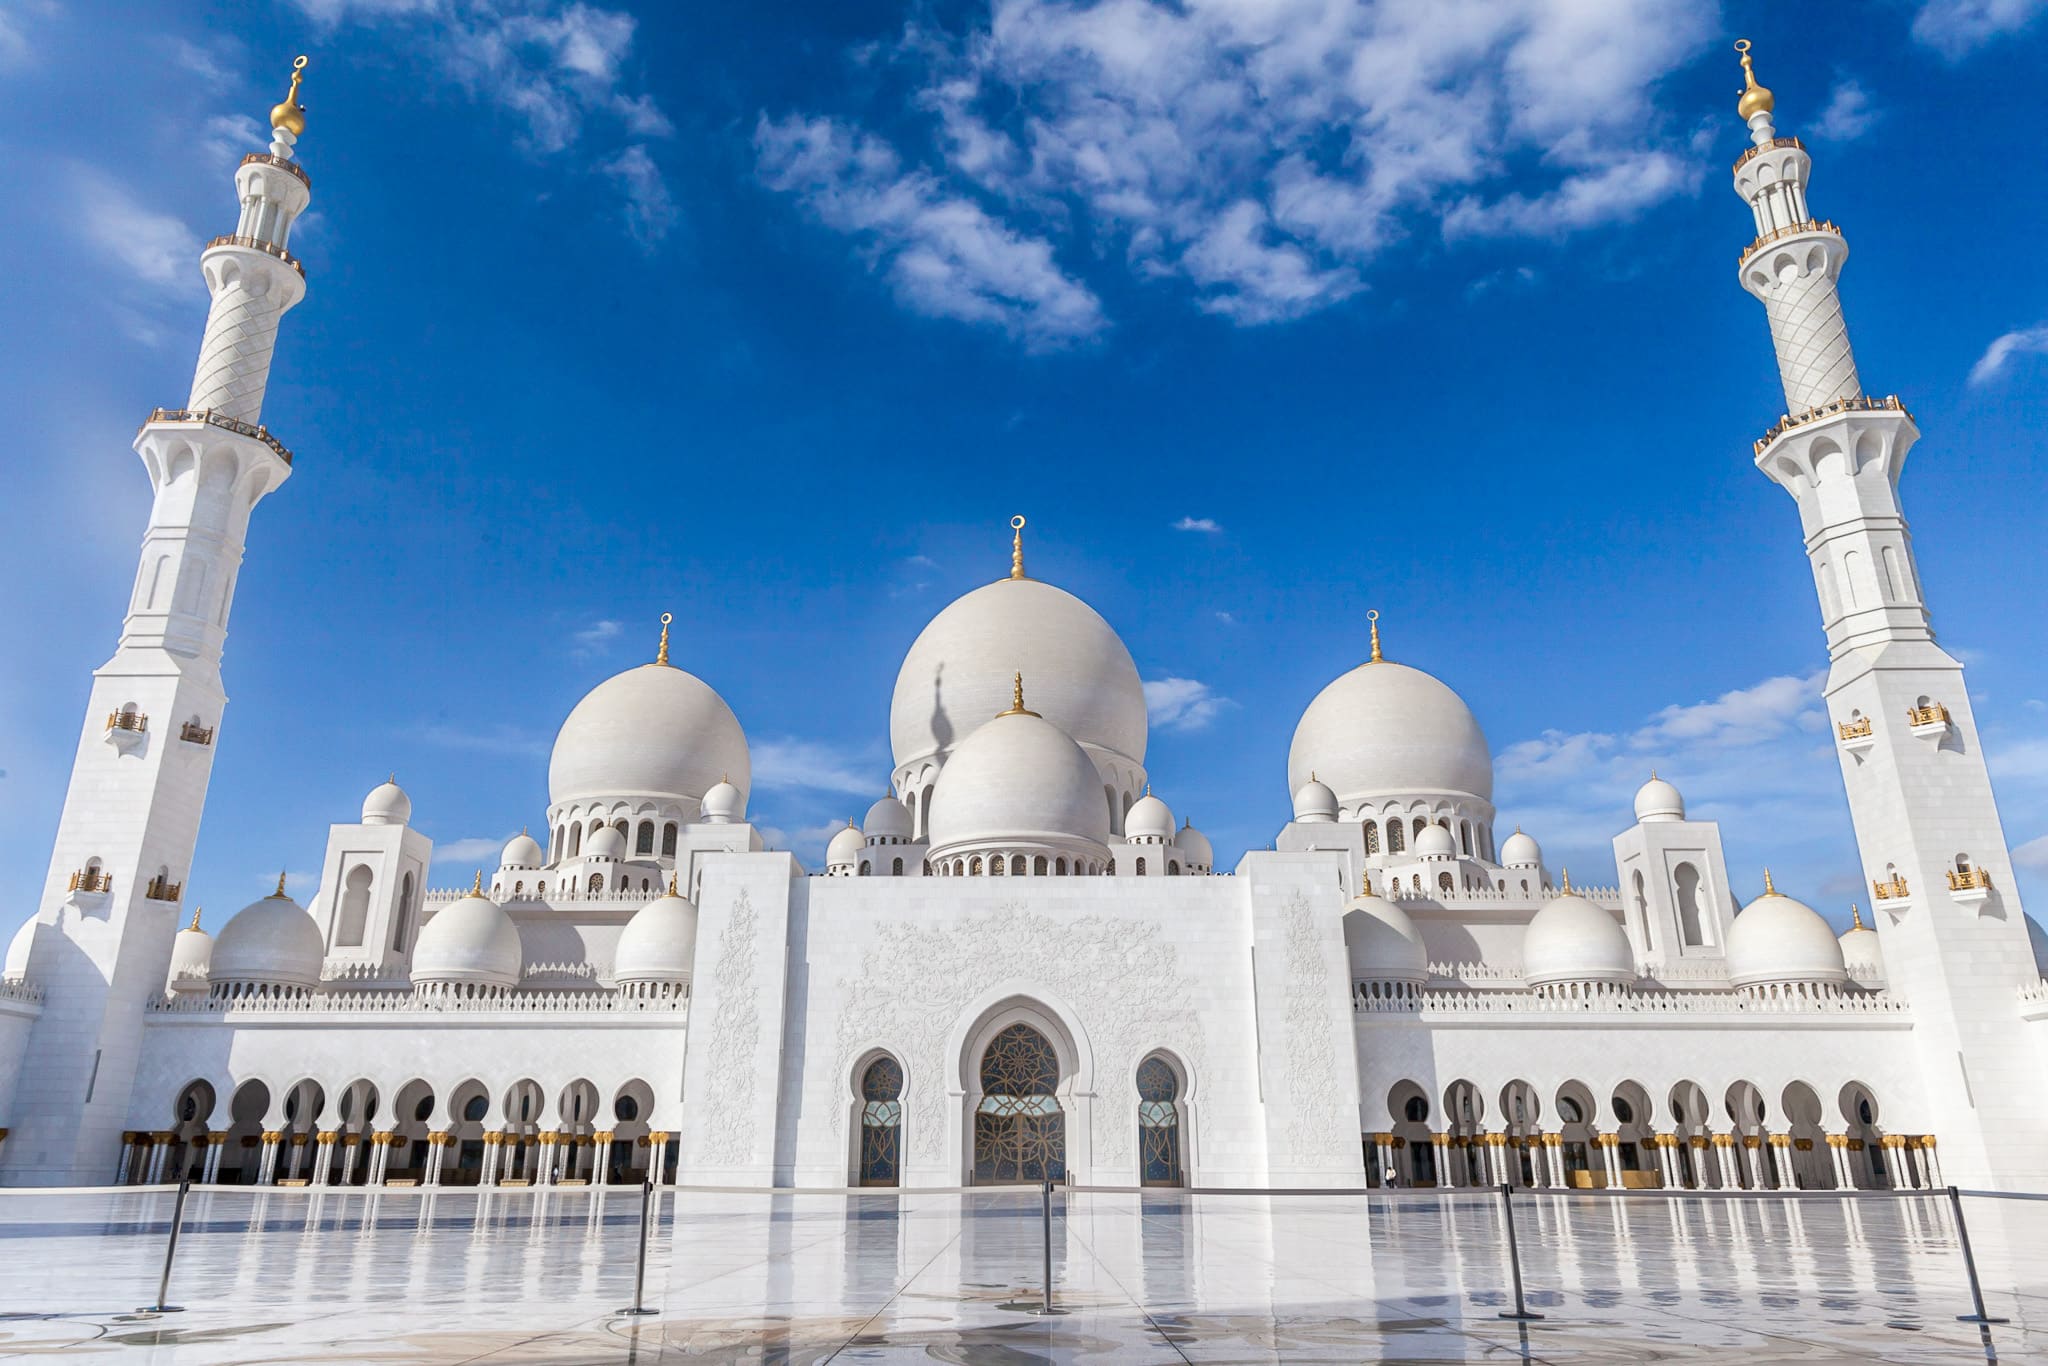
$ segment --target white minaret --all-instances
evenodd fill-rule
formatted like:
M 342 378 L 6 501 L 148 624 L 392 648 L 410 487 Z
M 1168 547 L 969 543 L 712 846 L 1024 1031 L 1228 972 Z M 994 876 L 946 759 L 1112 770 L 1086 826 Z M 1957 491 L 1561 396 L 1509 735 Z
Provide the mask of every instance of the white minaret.
M 5 1121 L 11 1133 L 0 1149 L 0 1180 L 10 1184 L 104 1183 L 112 1178 L 140 1044 L 144 1004 L 162 991 L 225 704 L 219 661 L 250 513 L 291 471 L 291 455 L 259 422 L 280 317 L 304 295 L 303 267 L 286 249 L 292 224 L 310 201 L 309 181 L 291 155 L 305 118 L 297 98 L 306 58 L 299 57 L 287 99 L 273 109 L 271 150 L 245 157 L 235 177 L 242 214 L 235 233 L 210 241 L 199 260 L 213 298 L 188 405 L 154 411 L 134 442 L 155 491 L 128 613 L 114 656 L 96 671 L 25 973 L 45 994 Z
M 1746 40 L 1737 44 L 1747 83 L 1738 106 L 1754 141 L 1734 165 L 1735 190 L 1753 210 L 1759 236 L 1740 256 L 1739 281 L 1767 307 L 1788 411 L 1754 446 L 1755 465 L 1797 501 L 1832 662 L 1825 692 L 1866 877 L 1872 885 L 1889 985 L 1910 998 L 1928 1113 L 1880 1115 L 1880 1124 L 1903 1130 L 1909 1121 L 1938 1137 L 1942 1173 L 1958 1184 L 2048 1187 L 2048 1114 L 2037 1058 L 2018 1018 L 2017 989 L 2037 978 L 2011 862 L 1959 663 L 1934 642 L 1898 494 L 1898 477 L 1919 429 L 1896 396 L 1869 397 L 1860 386 L 1837 286 L 1847 247 L 1836 225 L 1810 217 L 1805 194 L 1812 160 L 1797 139 L 1775 136 L 1772 93 L 1756 83 Z

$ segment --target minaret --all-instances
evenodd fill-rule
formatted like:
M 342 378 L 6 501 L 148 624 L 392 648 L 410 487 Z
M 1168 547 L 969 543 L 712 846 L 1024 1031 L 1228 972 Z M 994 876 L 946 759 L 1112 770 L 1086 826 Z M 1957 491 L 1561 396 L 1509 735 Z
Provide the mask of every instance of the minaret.
M 1759 235 L 1740 257 L 1739 279 L 1766 306 L 1786 397 L 1787 413 L 1753 446 L 1756 467 L 1796 499 L 1832 663 L 1824 691 L 1891 987 L 1910 999 L 1927 1112 L 1883 1114 L 1886 1128 L 1935 1134 L 1945 1177 L 1966 1184 L 2048 1183 L 2048 1113 L 2035 1056 L 2018 1017 L 2017 988 L 2036 977 L 2023 913 L 1960 663 L 1935 644 L 1899 499 L 1898 477 L 1919 429 L 1896 396 L 1870 397 L 1861 388 L 1837 288 L 1847 248 L 1839 228 L 1811 217 L 1805 194 L 1812 160 L 1798 140 L 1775 135 L 1772 93 L 1756 82 L 1747 41 L 1737 43 L 1746 81 L 1738 107 L 1754 142 L 1734 164 L 1735 190 L 1753 210 Z
M 225 705 L 219 660 L 251 510 L 291 474 L 291 453 L 259 423 L 280 316 L 304 296 L 303 268 L 287 249 L 291 227 L 310 201 L 309 179 L 292 157 L 305 117 L 297 98 L 306 58 L 299 57 L 286 100 L 272 109 L 273 144 L 243 159 L 234 181 L 242 213 L 234 234 L 212 239 L 199 259 L 212 299 L 188 404 L 152 412 L 133 443 L 153 484 L 154 499 L 123 631 L 111 660 L 96 670 L 25 974 L 45 994 L 5 1121 L 12 1132 L 0 1149 L 0 1180 L 10 1184 L 103 1183 L 110 1179 L 128 1111 L 146 1001 L 162 991 Z

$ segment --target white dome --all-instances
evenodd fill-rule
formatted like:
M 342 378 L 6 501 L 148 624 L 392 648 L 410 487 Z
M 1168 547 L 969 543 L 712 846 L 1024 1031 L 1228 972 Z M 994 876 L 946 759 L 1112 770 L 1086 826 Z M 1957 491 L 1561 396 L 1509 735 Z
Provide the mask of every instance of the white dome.
M 1428 955 L 1422 936 L 1410 917 L 1396 905 L 1368 892 L 1352 899 L 1341 921 L 1353 980 L 1388 980 L 1421 983 L 1428 979 Z
M 1845 966 L 1863 966 L 1873 968 L 1882 974 L 1884 969 L 1881 940 L 1876 930 L 1861 922 L 1859 911 L 1851 928 L 1838 938 Z
M 703 822 L 711 824 L 724 824 L 737 822 L 742 818 L 744 810 L 744 798 L 738 788 L 723 778 L 706 791 L 700 805 L 700 817 Z
M 892 698 L 890 724 L 893 755 L 898 766 L 951 751 L 1009 704 L 1012 675 L 1021 671 L 1031 688 L 1033 710 L 1084 747 L 1109 751 L 1142 764 L 1147 744 L 1147 711 L 1141 680 L 1127 648 L 1102 617 L 1080 599 L 1052 585 L 1024 578 L 1001 580 L 968 593 L 942 610 L 921 632 L 904 659 Z
M 912 817 L 902 801 L 892 795 L 880 798 L 870 807 L 862 823 L 863 832 L 870 840 L 906 842 L 912 838 Z
M 1338 813 L 1338 804 L 1334 793 L 1330 787 L 1312 775 L 1309 781 L 1296 788 L 1293 800 L 1295 820 L 1299 822 L 1326 823 L 1335 821 Z
M 1125 836 L 1131 842 L 1166 843 L 1172 841 L 1175 834 L 1174 815 L 1162 800 L 1148 792 L 1130 807 L 1125 816 Z
M 827 867 L 851 867 L 856 866 L 867 842 L 861 830 L 850 819 L 846 826 L 838 831 L 829 842 L 826 857 Z
M 1413 837 L 1412 852 L 1417 858 L 1450 858 L 1456 855 L 1456 842 L 1450 831 L 1442 825 L 1433 822 L 1425 825 L 1422 831 Z
M 1568 890 L 1543 905 L 1525 928 L 1523 951 L 1524 980 L 1531 985 L 1572 982 L 1627 983 L 1637 979 L 1633 950 L 1616 916 Z
M 690 673 L 664 664 L 650 664 L 627 670 L 598 685 L 574 707 L 558 733 L 549 763 L 550 800 L 557 805 L 578 799 L 652 796 L 695 803 L 725 775 L 744 793 L 751 773 L 746 739 L 733 712 L 713 689 Z
M 1365 663 L 1329 683 L 1308 706 L 1296 728 L 1289 753 L 1289 782 L 1296 790 L 1317 773 L 1344 803 L 1388 797 L 1451 793 L 1491 800 L 1493 773 L 1486 738 L 1466 704 L 1449 687 L 1425 672 L 1397 663 L 1382 661 Z
M 214 945 L 213 937 L 197 927 L 196 914 L 194 922 L 175 936 L 167 977 L 168 984 L 174 988 L 183 983 L 190 988 L 210 978 L 212 953 Z
M 1725 949 L 1729 978 L 1737 987 L 1765 983 L 1819 982 L 1839 985 L 1848 981 L 1843 949 L 1834 932 L 1817 912 L 1802 902 L 1775 892 L 1768 880 L 1766 893 L 1749 903 L 1732 921 Z
M 1184 824 L 1175 837 L 1175 842 L 1186 864 L 1191 868 L 1206 870 L 1213 869 L 1214 859 L 1212 844 L 1203 833 L 1188 824 Z
M 210 977 L 212 983 L 250 983 L 304 987 L 317 987 L 324 955 L 324 939 L 313 917 L 281 891 L 248 905 L 225 924 L 212 947 Z
M 4 961 L 4 968 L 0 968 L 0 976 L 8 980 L 21 980 L 26 973 L 36 931 L 37 916 L 33 914 L 16 931 L 9 942 Z
M 1638 822 L 1669 821 L 1684 820 L 1685 812 L 1683 799 L 1676 787 L 1652 774 L 1652 778 L 1639 789 L 1634 802 L 1634 808 Z
M 616 983 L 641 982 L 682 983 L 691 977 L 698 926 L 698 910 L 691 901 L 675 892 L 673 879 L 668 893 L 637 911 L 622 931 L 616 948 L 613 978 Z
M 501 868 L 532 869 L 542 867 L 545 857 L 544 852 L 538 842 L 524 831 L 506 844 L 501 857 Z
M 1105 847 L 1109 836 L 1109 818 L 1097 771 L 1079 745 L 1053 723 L 1029 712 L 1012 710 L 984 724 L 965 737 L 940 772 L 931 804 L 930 839 L 935 855 L 957 844 L 1028 844 L 1065 845 L 1077 841 Z
M 361 823 L 376 825 L 405 825 L 410 821 L 411 805 L 408 795 L 396 783 L 395 778 L 379 785 L 366 796 L 361 810 Z
M 414 983 L 478 983 L 510 989 L 517 986 L 521 978 L 525 954 L 517 926 L 500 906 L 476 891 L 429 917 L 419 932 L 412 955 L 411 974 Z
M 1540 865 L 1542 860 L 1541 848 L 1534 839 L 1517 828 L 1500 847 L 1500 861 L 1505 866 Z
M 613 826 L 603 826 L 592 833 L 583 844 L 581 852 L 584 857 L 616 860 L 625 859 L 627 851 L 626 837 Z

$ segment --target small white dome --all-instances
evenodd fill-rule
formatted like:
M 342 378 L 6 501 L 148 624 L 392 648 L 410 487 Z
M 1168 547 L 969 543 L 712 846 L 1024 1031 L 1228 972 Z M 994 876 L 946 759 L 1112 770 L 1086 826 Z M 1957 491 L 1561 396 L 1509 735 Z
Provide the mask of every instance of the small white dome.
M 626 857 L 627 843 L 624 835 L 611 826 L 605 826 L 590 834 L 582 848 L 583 857 L 618 860 Z
M 1766 875 L 1766 893 L 1752 901 L 1734 917 L 1728 935 L 1726 958 L 1730 979 L 1737 987 L 1765 983 L 1811 982 L 1840 985 L 1848 981 L 1843 948 L 1831 928 L 1818 913 L 1804 903 L 1776 892 Z
M 866 846 L 866 840 L 861 830 L 849 820 L 846 826 L 837 832 L 829 842 L 826 855 L 827 868 L 852 868 L 858 864 L 861 854 Z
M 1638 790 L 1633 804 L 1638 822 L 1675 821 L 1685 819 L 1685 809 L 1682 796 L 1672 784 L 1657 777 L 1653 773 L 1652 778 Z
M 410 821 L 411 805 L 408 795 L 396 783 L 394 778 L 380 784 L 367 795 L 362 806 L 361 823 L 376 825 L 405 825 Z
M 872 841 L 908 841 L 913 835 L 912 819 L 909 811 L 902 801 L 892 795 L 879 798 L 868 810 L 862 824 L 863 833 Z
M 318 985 L 324 954 L 324 940 L 318 925 L 304 908 L 283 893 L 281 882 L 279 891 L 244 908 L 228 921 L 212 946 L 210 978 L 211 983 L 248 983 L 312 988 Z
M 616 983 L 642 982 L 683 983 L 691 978 L 698 925 L 698 910 L 690 900 L 676 893 L 672 879 L 669 892 L 636 912 L 623 930 L 617 943 L 613 976 Z
M 1125 838 L 1132 843 L 1168 843 L 1175 836 L 1174 815 L 1163 801 L 1150 793 L 1149 788 L 1145 795 L 1135 802 L 1125 816 Z
M 506 844 L 501 857 L 501 867 L 512 869 L 534 869 L 543 866 L 545 855 L 539 843 L 524 831 Z
M 1061 848 L 1080 841 L 1106 852 L 1110 821 L 1097 770 L 1079 744 L 1053 723 L 1013 703 L 1012 709 L 979 726 L 959 743 L 939 774 L 931 801 L 929 833 L 935 856 L 955 846 L 1035 844 Z
M 193 923 L 175 936 L 167 979 L 168 985 L 175 989 L 182 984 L 189 990 L 204 984 L 210 976 L 212 951 L 214 946 L 213 937 L 197 927 L 196 912 Z
M 1537 866 L 1541 864 L 1542 856 L 1540 846 L 1532 837 L 1522 832 L 1518 827 L 1500 847 L 1500 862 L 1505 866 Z
M 1456 855 L 1456 842 L 1449 829 L 1439 824 L 1429 823 L 1413 838 L 1412 853 L 1419 858 L 1450 858 Z
M 713 824 L 735 823 L 743 817 L 744 799 L 739 789 L 728 781 L 722 780 L 706 791 L 700 805 L 700 818 L 704 823 Z
M 1184 824 L 1175 837 L 1175 842 L 1189 868 L 1207 871 L 1212 870 L 1214 857 L 1211 843 L 1203 833 L 1188 824 Z
M 575 705 L 557 735 L 549 765 L 550 801 L 558 806 L 586 798 L 654 797 L 695 802 L 725 775 L 745 791 L 751 774 L 747 742 L 737 719 L 718 693 L 696 676 L 662 662 L 632 668 L 602 682 Z
M 1486 738 L 1469 708 L 1452 689 L 1428 673 L 1390 661 L 1372 661 L 1357 667 L 1328 684 L 1303 712 L 1288 752 L 1290 781 L 1298 785 L 1316 770 L 1346 804 L 1379 798 L 1450 794 L 1491 800 L 1494 774 Z
M 1523 951 L 1524 980 L 1531 985 L 1562 983 L 1629 983 L 1637 978 L 1633 951 L 1623 927 L 1613 914 L 1570 891 L 1568 882 L 1564 892 L 1543 905 L 1525 928 Z
M 1299 822 L 1326 823 L 1336 821 L 1338 813 L 1338 804 L 1333 789 L 1313 776 L 1296 790 L 1293 800 L 1295 820 Z
M 8 980 L 21 980 L 26 973 L 36 931 L 37 915 L 32 915 L 19 927 L 10 940 L 4 960 L 4 968 L 0 968 L 0 976 Z
M 518 927 L 500 906 L 476 891 L 429 917 L 419 932 L 412 955 L 411 975 L 414 983 L 477 983 L 509 989 L 519 985 L 525 957 Z
M 1410 917 L 1394 904 L 1368 892 L 1352 899 L 1341 921 L 1353 979 L 1422 983 L 1428 979 L 1428 954 L 1423 939 Z
M 1859 911 L 1852 907 L 1855 918 L 1851 928 L 1840 936 L 1838 942 L 1841 948 L 1845 967 L 1863 966 L 1873 968 L 1882 974 L 1884 970 L 1881 941 L 1877 931 L 1861 922 Z

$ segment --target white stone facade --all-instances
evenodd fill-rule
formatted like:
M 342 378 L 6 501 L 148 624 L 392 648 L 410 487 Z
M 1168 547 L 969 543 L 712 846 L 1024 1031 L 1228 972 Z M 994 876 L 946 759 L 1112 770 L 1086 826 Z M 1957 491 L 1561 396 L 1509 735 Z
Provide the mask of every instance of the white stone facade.
M 1373 648 L 1306 708 L 1287 757 L 1293 809 L 1268 849 L 1216 870 L 1208 841 L 1149 792 L 1143 688 L 1123 641 L 1085 602 L 1027 575 L 1020 519 L 1008 573 L 941 611 L 907 655 L 892 702 L 889 794 L 832 840 L 820 871 L 766 847 L 745 816 L 751 774 L 745 731 L 712 686 L 669 662 L 666 623 L 655 661 L 596 684 L 561 727 L 539 836 L 519 835 L 467 890 L 427 887 L 433 852 L 395 779 L 331 829 L 310 906 L 264 896 L 212 936 L 177 926 L 224 697 L 218 663 L 251 511 L 290 474 L 289 456 L 257 422 L 280 318 L 305 288 L 283 244 L 311 189 L 293 160 L 296 105 L 279 106 L 279 140 L 237 173 L 242 223 L 203 258 L 214 297 L 190 409 L 154 414 L 136 442 L 157 492 L 122 646 L 97 676 L 42 902 L 11 944 L 0 986 L 0 1179 L 21 1184 L 144 1181 L 478 1184 L 666 1180 L 755 1187 L 947 1186 L 1039 1180 L 1287 1189 L 1432 1184 L 1874 1187 L 1947 1181 L 2048 1189 L 2048 1116 L 2041 1109 L 2048 1003 L 1957 661 L 1933 642 L 1896 488 L 1916 428 L 1900 403 L 1861 395 L 1835 291 L 1841 234 L 1806 218 L 1807 153 L 1771 127 L 1769 93 L 1753 87 L 1743 102 L 1757 148 L 1736 169 L 1761 234 L 1741 277 L 1768 307 L 1791 411 L 1756 448 L 1757 467 L 1796 499 L 1833 665 L 1827 688 L 1875 917 L 1839 941 L 1813 910 L 1773 889 L 1739 906 L 1715 824 L 1687 818 L 1678 787 L 1652 776 L 1617 829 L 1613 883 L 1575 886 L 1522 831 L 1497 839 L 1487 739 L 1452 687 Z

